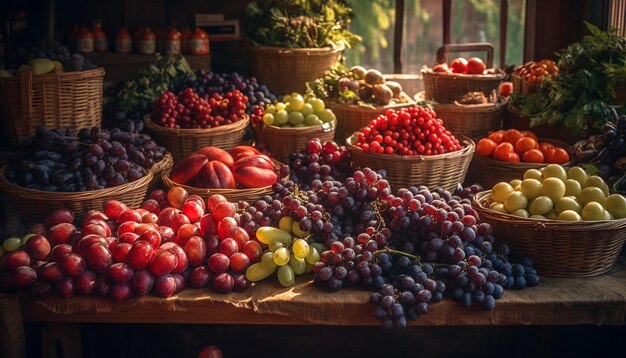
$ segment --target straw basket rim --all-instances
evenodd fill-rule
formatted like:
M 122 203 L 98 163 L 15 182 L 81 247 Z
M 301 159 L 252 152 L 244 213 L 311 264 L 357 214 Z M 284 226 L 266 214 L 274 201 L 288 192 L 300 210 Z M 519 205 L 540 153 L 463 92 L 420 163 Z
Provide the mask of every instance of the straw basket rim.
M 263 125 L 254 129 L 263 131 L 267 131 L 277 133 L 286 133 L 295 135 L 300 134 L 312 134 L 316 133 L 320 131 L 320 128 L 325 133 L 330 132 L 335 130 L 337 126 L 337 118 L 331 122 L 327 122 L 321 125 L 310 126 L 300 127 L 281 127 L 273 125 Z M 323 127 L 328 123 L 330 123 L 330 125 L 326 127 Z
M 185 136 L 191 135 L 192 136 L 197 135 L 218 134 L 236 129 L 244 128 L 248 125 L 250 118 L 248 114 L 244 114 L 241 119 L 229 124 L 220 125 L 216 127 L 204 128 L 172 128 L 163 126 L 156 123 L 150 118 L 150 115 L 147 115 L 143 118 L 147 128 L 153 131 L 170 134 L 173 134 Z
M 98 68 L 87 70 L 82 71 L 60 72 L 54 72 L 38 75 L 32 75 L 33 81 L 63 80 L 63 81 L 72 80 L 79 78 L 87 78 L 104 76 L 106 72 L 104 67 L 96 67 Z M 19 74 L 8 77 L 0 77 L 0 82 L 10 82 L 14 81 L 17 82 L 21 81 L 22 76 Z M 26 70 L 31 73 L 32 73 L 32 70 Z
M 337 45 L 321 47 L 315 47 L 297 48 L 263 45 L 251 40 L 247 40 L 247 47 L 250 49 L 254 49 L 258 51 L 277 52 L 284 54 L 296 54 L 319 55 L 331 53 L 338 53 L 345 50 L 345 46 L 341 45 Z
M 450 79 L 461 79 L 468 80 L 466 79 L 481 80 L 487 80 L 502 79 L 507 75 L 499 69 L 497 69 L 497 72 L 493 74 L 473 74 L 457 73 L 435 72 L 430 68 L 424 68 L 419 72 L 423 75 L 430 75 Z

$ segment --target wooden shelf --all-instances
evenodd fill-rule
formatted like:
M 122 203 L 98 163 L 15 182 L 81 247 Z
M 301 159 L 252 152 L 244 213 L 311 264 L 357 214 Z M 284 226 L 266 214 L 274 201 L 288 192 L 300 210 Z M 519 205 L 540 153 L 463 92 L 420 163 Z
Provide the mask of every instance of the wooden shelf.
M 102 66 L 106 69 L 105 81 L 110 82 L 128 81 L 134 78 L 138 69 L 143 65 L 152 61 L 156 55 L 149 55 L 134 53 L 125 53 L 107 52 L 104 53 L 98 52 L 82 54 L 96 65 Z M 192 55 L 186 54 L 185 57 L 193 70 L 210 70 L 211 55 Z
M 145 296 L 125 302 L 117 303 L 107 298 L 79 297 L 64 299 L 53 297 L 40 301 L 25 296 L 19 298 L 24 321 L 61 323 L 74 322 L 162 323 L 221 324 L 272 324 L 289 325 L 298 324 L 329 325 L 376 325 L 380 323 L 373 318 L 373 307 L 368 301 L 370 292 L 356 289 L 345 289 L 331 294 L 313 286 L 309 275 L 300 279 L 294 287 L 284 288 L 270 281 L 257 284 L 247 292 L 224 295 L 218 294 L 209 289 L 187 289 L 179 294 L 167 299 L 150 296 Z M 430 312 L 411 324 L 424 325 L 570 325 L 581 324 L 604 325 L 624 325 L 626 314 L 626 263 L 624 257 L 610 273 L 595 278 L 543 278 L 539 286 L 519 291 L 507 289 L 504 297 L 497 301 L 496 310 L 487 312 L 478 307 L 466 308 L 450 299 L 431 305 Z

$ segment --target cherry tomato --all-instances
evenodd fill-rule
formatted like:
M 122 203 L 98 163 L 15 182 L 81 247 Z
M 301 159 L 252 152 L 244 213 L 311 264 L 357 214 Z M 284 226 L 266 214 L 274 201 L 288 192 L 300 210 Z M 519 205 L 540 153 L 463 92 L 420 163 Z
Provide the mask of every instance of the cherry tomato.
M 453 73 L 465 73 L 467 72 L 468 62 L 465 58 L 461 57 L 455 59 L 451 62 L 450 67 Z
M 538 149 L 538 144 L 535 139 L 534 139 L 530 137 L 521 137 L 515 144 L 515 151 L 518 155 L 523 156 L 524 153 L 529 150 L 534 149 Z
M 504 97 L 508 97 L 510 93 L 512 93 L 514 88 L 512 82 L 502 82 L 499 87 L 498 94 Z
M 540 150 L 536 149 L 530 149 L 523 153 L 522 158 L 523 162 L 534 163 L 543 163 L 544 161 L 544 156 L 542 152 Z
M 508 158 L 510 153 L 514 153 L 514 145 L 508 142 L 503 142 L 498 145 L 494 151 L 494 155 L 493 153 L 494 158 L 503 161 L 507 161 L 507 157 Z
M 476 154 L 481 157 L 488 157 L 492 155 L 494 151 L 498 144 L 492 140 L 488 138 L 482 138 L 478 143 L 476 147 Z
M 481 59 L 477 57 L 471 57 L 467 62 L 467 66 L 466 73 L 471 74 L 481 74 L 485 71 L 486 67 L 482 59 Z
M 504 137 L 504 141 L 514 144 L 520 139 L 523 138 L 523 134 L 519 131 L 515 129 L 510 129 L 505 132 Z
M 554 163 L 558 164 L 562 164 L 567 163 L 570 159 L 569 153 L 564 149 L 559 147 L 560 148 L 555 148 L 554 155 Z

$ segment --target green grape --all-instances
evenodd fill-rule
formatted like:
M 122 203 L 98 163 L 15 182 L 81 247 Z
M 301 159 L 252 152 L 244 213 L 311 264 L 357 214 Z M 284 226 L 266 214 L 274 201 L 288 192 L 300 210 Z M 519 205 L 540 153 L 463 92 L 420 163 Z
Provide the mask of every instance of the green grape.
M 263 120 L 264 124 L 268 125 L 272 125 L 274 122 L 274 115 L 269 113 L 265 113 L 263 116 Z
M 292 230 L 293 220 L 291 217 L 285 216 L 279 220 L 279 228 L 284 231 L 291 233 L 292 233 Z
M 312 105 L 315 114 L 316 113 L 320 113 L 325 109 L 325 105 L 324 101 L 318 98 L 312 98 L 307 101 Z
M 307 274 L 312 272 L 312 269 L 313 265 L 309 263 L 309 262 L 305 260 L 305 269 L 304 273 Z
M 310 99 L 315 98 L 315 94 L 309 91 L 304 94 L 303 98 L 306 103 L 309 103 Z
M 293 285 L 295 282 L 295 277 L 293 269 L 289 265 L 285 265 L 278 268 L 278 279 L 281 285 L 285 287 L 289 287 Z
M 24 235 L 24 237 L 22 237 L 21 242 L 22 245 L 26 244 L 26 242 L 32 237 L 37 235 L 35 234 L 32 233 Z
M 305 117 L 311 114 L 313 114 L 313 108 L 311 104 L 309 103 L 305 103 L 300 110 L 300 111 Z
M 293 270 L 296 275 L 300 275 L 304 273 L 306 266 L 306 261 L 303 259 L 297 257 L 292 253 L 290 257 L 289 265 Z
M 281 111 L 286 109 L 286 104 L 282 102 L 280 102 L 276 104 L 275 105 L 276 112 Z
M 307 254 L 306 259 L 307 263 L 312 264 L 310 265 L 314 264 L 320 260 L 320 255 L 318 250 L 314 246 L 310 246 L 309 249 L 308 256 Z
M 316 249 L 317 252 L 320 253 L 327 250 L 325 244 L 321 243 L 313 242 L 314 243 L 310 243 L 309 246 Z M 311 254 L 310 252 L 309 254 Z
M 256 237 L 261 243 L 268 244 L 273 241 L 279 241 L 285 244 L 291 244 L 292 240 L 290 233 L 284 230 L 268 226 L 263 226 L 258 229 L 256 233 Z
M 274 252 L 273 259 L 274 263 L 278 266 L 282 266 L 287 264 L 289 260 L 290 256 L 289 250 L 287 248 L 283 247 L 278 249 Z
M 290 112 L 288 115 L 288 120 L 290 124 L 295 125 L 303 123 L 304 119 L 304 116 L 299 112 Z
M 291 95 L 284 95 L 282 99 L 282 102 L 287 103 L 291 102 Z
M 272 115 L 276 113 L 276 109 L 275 106 L 270 104 L 265 107 L 264 112 L 267 113 L 272 114 Z
M 304 100 L 302 96 L 300 94 L 296 93 L 292 93 L 291 96 L 290 101 L 284 101 L 290 103 L 287 105 L 287 109 L 289 112 L 296 111 L 300 111 L 302 108 L 304 104 Z
M 294 221 L 292 225 L 292 228 L 293 234 L 299 237 L 305 237 L 308 233 L 301 230 L 299 226 L 299 222 L 298 221 Z
M 262 255 L 261 259 L 261 263 L 262 263 L 269 267 L 276 267 L 276 265 L 273 258 L 274 254 L 273 252 L 266 252 Z
M 277 111 L 274 115 L 274 124 L 277 125 L 282 125 L 287 123 L 289 119 L 287 111 L 284 110 L 284 109 Z
M 11 238 L 7 238 L 3 243 L 3 246 L 4 250 L 8 252 L 12 252 L 18 249 L 21 245 L 21 238 L 15 237 L 9 237 Z
M 323 123 L 316 114 L 310 114 L 305 117 L 304 122 L 305 125 L 308 126 L 322 125 Z
M 269 266 L 264 263 L 260 262 L 261 263 L 256 263 L 250 266 L 246 271 L 246 278 L 251 282 L 257 282 L 262 280 L 266 278 L 272 274 L 276 270 L 276 266 Z
M 299 238 L 293 242 L 292 246 L 292 250 L 296 257 L 302 259 L 303 259 L 308 256 L 309 252 L 310 251 L 309 246 L 306 240 Z
M 331 122 L 335 120 L 335 114 L 329 109 L 325 109 L 319 113 L 318 114 L 319 118 L 324 122 Z
M 284 245 L 282 242 L 278 241 L 271 241 L 268 245 L 268 249 L 273 252 L 274 252 L 278 249 L 284 247 Z

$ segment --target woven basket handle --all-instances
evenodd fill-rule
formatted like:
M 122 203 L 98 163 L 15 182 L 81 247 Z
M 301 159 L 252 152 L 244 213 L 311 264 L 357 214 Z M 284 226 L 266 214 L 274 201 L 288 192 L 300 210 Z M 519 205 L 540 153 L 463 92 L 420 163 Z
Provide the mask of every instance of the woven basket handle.
M 437 63 L 448 63 L 447 54 L 453 52 L 466 52 L 481 51 L 485 51 L 487 55 L 487 58 L 485 63 L 487 68 L 491 68 L 493 65 L 494 52 L 494 48 L 492 44 L 488 43 L 469 43 L 465 44 L 448 44 L 444 45 L 438 49 L 437 54 Z
M 33 80 L 33 76 L 32 69 L 28 68 L 22 71 L 20 75 L 20 89 L 21 111 L 21 120 L 25 120 L 27 128 L 27 133 L 31 133 L 30 129 L 32 113 L 32 96 L 33 90 L 32 86 Z

